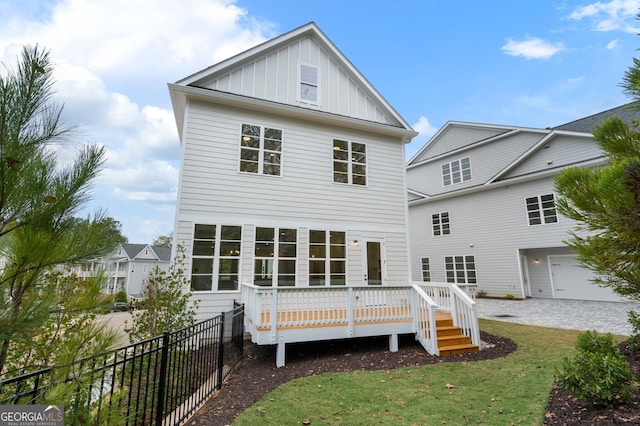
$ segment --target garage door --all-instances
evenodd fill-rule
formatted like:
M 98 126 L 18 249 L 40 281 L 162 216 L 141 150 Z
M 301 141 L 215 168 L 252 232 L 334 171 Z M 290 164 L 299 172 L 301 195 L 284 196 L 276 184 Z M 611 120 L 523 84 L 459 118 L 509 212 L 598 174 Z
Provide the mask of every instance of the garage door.
M 555 297 L 561 299 L 597 300 L 602 301 L 620 301 L 623 300 L 609 289 L 600 287 L 590 281 L 594 274 L 589 270 L 581 266 L 578 262 L 575 256 L 550 256 L 549 259 L 551 266 L 552 282 L 555 292 Z

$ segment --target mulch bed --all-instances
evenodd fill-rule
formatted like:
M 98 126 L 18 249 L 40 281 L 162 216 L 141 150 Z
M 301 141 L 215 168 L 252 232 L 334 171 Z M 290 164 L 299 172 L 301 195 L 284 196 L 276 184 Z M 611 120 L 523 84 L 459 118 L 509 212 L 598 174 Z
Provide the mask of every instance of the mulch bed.
M 446 357 L 435 357 L 428 354 L 412 336 L 399 336 L 399 352 L 391 353 L 388 349 L 388 338 L 381 337 L 294 344 L 287 344 L 286 366 L 279 368 L 275 367 L 275 346 L 259 346 L 245 341 L 244 357 L 222 387 L 187 423 L 194 426 L 213 425 L 230 425 L 239 414 L 275 388 L 296 378 L 332 372 L 344 372 L 360 370 L 385 370 L 411 366 L 449 362 L 476 361 L 503 357 L 517 350 L 516 344 L 510 339 L 481 332 L 481 339 L 489 345 L 480 352 Z M 551 391 L 545 418 L 544 425 L 587 425 L 640 424 L 640 394 L 637 390 L 631 405 L 605 409 L 586 405 L 562 390 L 555 387 Z M 630 354 L 622 344 L 623 350 L 636 374 L 640 376 L 640 354 Z

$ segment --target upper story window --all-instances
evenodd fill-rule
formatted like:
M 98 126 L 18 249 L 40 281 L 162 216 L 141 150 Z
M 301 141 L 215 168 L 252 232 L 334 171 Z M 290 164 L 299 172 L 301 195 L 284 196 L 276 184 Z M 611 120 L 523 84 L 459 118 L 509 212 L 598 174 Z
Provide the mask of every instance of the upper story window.
M 344 183 L 358 185 L 366 185 L 367 181 L 366 170 L 367 172 L 366 155 L 366 145 L 361 143 L 353 142 L 343 140 L 333 139 L 333 181 L 337 183 Z
M 250 173 L 279 176 L 281 175 L 282 139 L 282 130 L 255 125 L 243 124 L 240 144 L 241 148 L 240 153 L 240 171 Z
M 335 285 L 346 285 L 346 233 L 339 231 L 309 230 L 309 286 Z
M 450 233 L 450 229 L 449 212 L 444 212 L 442 213 L 432 214 L 432 218 L 433 236 L 447 235 L 451 234 Z
M 319 70 L 314 66 L 304 64 L 300 64 L 300 86 L 299 99 L 306 102 L 315 103 L 319 103 L 318 92 Z
M 544 195 L 526 198 L 526 205 L 529 225 L 538 225 L 558 222 L 557 214 L 555 208 L 554 194 L 548 194 Z
M 469 156 L 464 158 L 447 163 L 442 165 L 442 175 L 443 185 L 445 186 L 471 180 L 471 169 Z

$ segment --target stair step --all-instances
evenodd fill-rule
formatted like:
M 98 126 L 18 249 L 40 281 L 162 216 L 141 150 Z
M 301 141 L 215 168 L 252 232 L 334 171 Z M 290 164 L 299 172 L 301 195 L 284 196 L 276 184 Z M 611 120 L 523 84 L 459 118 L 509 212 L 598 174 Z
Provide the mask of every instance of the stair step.
M 437 336 L 438 345 L 439 349 L 454 346 L 468 344 L 470 343 L 470 338 L 467 336 L 459 334 L 461 335 L 447 336 Z
M 450 327 L 454 325 L 453 323 L 453 319 L 449 317 L 450 318 L 437 318 L 436 321 L 436 328 L 446 327 Z
M 460 335 L 462 334 L 462 330 L 460 327 L 452 326 L 447 326 L 443 327 L 437 327 L 436 331 L 438 336 L 443 336 Z
M 465 353 L 469 353 L 478 352 L 480 348 L 476 345 L 470 344 L 465 344 L 461 345 L 450 346 L 439 350 L 440 356 L 448 356 L 460 354 Z

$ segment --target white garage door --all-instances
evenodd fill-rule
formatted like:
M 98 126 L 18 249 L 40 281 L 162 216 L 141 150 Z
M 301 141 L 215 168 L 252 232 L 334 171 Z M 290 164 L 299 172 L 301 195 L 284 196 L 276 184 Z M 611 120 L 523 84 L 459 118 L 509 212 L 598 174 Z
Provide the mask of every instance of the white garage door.
M 550 256 L 549 259 L 551 266 L 552 282 L 555 292 L 555 297 L 561 299 L 597 300 L 602 301 L 620 301 L 623 300 L 608 288 L 603 288 L 595 284 L 590 281 L 594 275 L 591 271 L 581 266 L 577 261 L 575 256 Z

